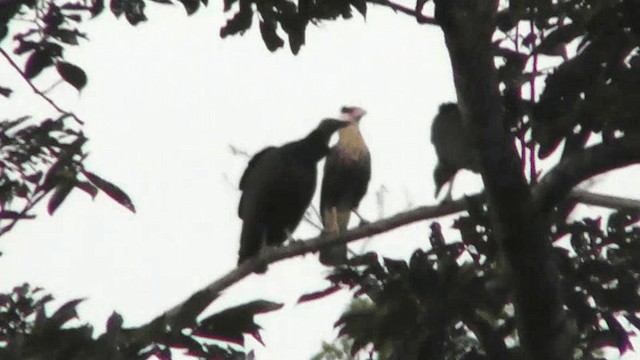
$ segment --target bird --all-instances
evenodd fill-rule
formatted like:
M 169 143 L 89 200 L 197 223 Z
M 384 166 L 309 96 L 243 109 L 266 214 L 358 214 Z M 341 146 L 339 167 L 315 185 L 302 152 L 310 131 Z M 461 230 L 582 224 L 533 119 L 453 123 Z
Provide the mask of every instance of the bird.
M 356 211 L 367 190 L 371 175 L 371 157 L 367 146 L 361 134 L 359 127 L 360 120 L 367 113 L 363 108 L 345 106 L 341 109 L 341 119 L 349 122 L 349 125 L 339 130 L 339 139 L 336 145 L 332 147 L 325 161 L 323 178 L 321 188 L 320 203 L 321 215 L 325 233 L 334 234 L 339 234 L 346 231 L 352 211 L 362 220 L 365 221 Z M 343 264 L 347 261 L 347 244 L 340 244 L 329 248 L 321 249 L 319 258 L 321 263 L 332 266 Z
M 477 152 L 474 148 L 471 136 L 463 124 L 462 117 L 457 103 L 445 103 L 440 105 L 438 113 L 433 121 L 431 129 L 431 141 L 435 148 L 436 154 L 438 158 L 438 162 L 434 170 L 435 193 L 434 197 L 437 198 L 444 185 L 450 181 L 450 185 L 445 200 L 451 200 L 452 185 L 456 174 L 459 170 L 464 169 L 469 170 L 475 173 L 480 173 L 480 161 Z
M 334 132 L 350 123 L 345 121 L 327 118 L 321 121 L 319 125 L 303 139 L 290 142 L 278 147 L 274 146 L 267 147 L 255 154 L 250 160 L 239 182 L 241 193 L 238 209 L 238 215 L 243 221 L 241 232 L 238 265 L 255 256 L 266 246 L 280 246 L 294 231 L 300 222 L 314 195 L 317 181 L 317 163 L 329 153 L 329 141 Z M 266 265 L 255 271 L 263 274 L 267 269 Z

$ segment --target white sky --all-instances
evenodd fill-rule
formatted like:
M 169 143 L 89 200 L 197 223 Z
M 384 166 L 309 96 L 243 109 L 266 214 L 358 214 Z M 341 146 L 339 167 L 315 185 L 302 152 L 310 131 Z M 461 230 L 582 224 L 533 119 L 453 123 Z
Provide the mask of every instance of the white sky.
M 44 213 L 34 222 L 20 224 L 1 241 L 0 291 L 5 291 L 24 281 L 47 288 L 60 302 L 81 296 L 89 299 L 79 307 L 81 318 L 93 324 L 99 333 L 113 309 L 123 314 L 126 327 L 145 323 L 235 267 L 240 226 L 236 213 L 239 194 L 236 185 L 248 159 L 230 154 L 230 144 L 253 153 L 270 144 L 276 145 L 304 136 L 324 117 L 336 116 L 341 105 L 360 105 L 369 111 L 361 125 L 373 158 L 373 176 L 360 212 L 374 221 L 379 215 L 375 194 L 383 184 L 386 188 L 384 214 L 388 215 L 419 205 L 434 203 L 432 176 L 435 158 L 429 139 L 429 125 L 441 101 L 456 101 L 450 68 L 440 29 L 417 24 L 412 18 L 383 8 L 370 7 L 366 21 L 356 14 L 351 21 L 326 22 L 320 28 L 309 26 L 306 45 L 295 58 L 286 48 L 271 54 L 262 43 L 256 27 L 243 36 L 220 40 L 218 33 L 225 20 L 219 3 L 215 3 L 188 18 L 180 7 L 150 6 L 147 11 L 150 21 L 135 28 L 107 13 L 85 26 L 91 41 L 67 53 L 67 58 L 87 70 L 90 82 L 80 95 L 64 83 L 50 94 L 63 107 L 75 112 L 86 121 L 85 132 L 90 137 L 87 167 L 124 188 L 139 210 L 133 215 L 101 193 L 94 202 L 85 194 L 76 190 L 52 218 Z M 299 295 L 325 287 L 326 269 L 318 263 L 316 254 L 272 265 L 265 276 L 253 275 L 232 287 L 211 307 L 214 311 L 260 298 L 286 303 L 282 310 L 257 317 L 266 347 L 249 340 L 259 359 L 307 359 L 319 350 L 322 339 L 330 341 L 337 335 L 332 326 L 351 297 L 345 292 L 308 304 L 294 304 Z M 368 240 L 352 243 L 351 248 L 381 251 L 386 256 L 407 258 L 415 248 L 428 243 L 428 222 L 423 222 Z M 0 78 L 16 83 L 11 101 L 0 99 L 4 118 L 29 113 L 54 116 L 50 106 L 34 95 L 5 64 L 0 65 Z M 454 197 L 481 189 L 479 177 L 465 172 L 457 177 Z M 303 223 L 294 236 L 305 239 L 317 235 L 316 229 Z M 44 90 L 56 77 L 44 75 L 35 82 Z M 615 188 L 624 194 L 627 185 Z

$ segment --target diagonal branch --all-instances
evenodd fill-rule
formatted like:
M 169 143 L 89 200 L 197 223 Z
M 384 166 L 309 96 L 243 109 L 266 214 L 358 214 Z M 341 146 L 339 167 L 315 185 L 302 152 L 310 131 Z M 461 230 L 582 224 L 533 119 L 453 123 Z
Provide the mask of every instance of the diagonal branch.
M 134 337 L 136 341 L 147 342 L 153 341 L 162 329 L 171 329 L 176 332 L 181 327 L 194 322 L 196 317 L 224 290 L 251 274 L 265 264 L 270 264 L 296 256 L 317 251 L 322 248 L 329 246 L 353 241 L 389 231 L 396 228 L 419 221 L 450 215 L 464 210 L 466 206 L 464 199 L 435 206 L 424 206 L 397 214 L 388 218 L 352 229 L 338 236 L 323 235 L 307 240 L 297 241 L 290 245 L 276 248 L 268 248 L 256 257 L 245 262 L 222 277 L 216 280 L 194 294 L 187 299 L 145 325 L 129 330 L 135 333 Z
M 265 264 L 271 264 L 289 258 L 317 251 L 325 247 L 358 240 L 395 229 L 399 227 L 417 222 L 454 214 L 466 210 L 466 199 L 462 199 L 452 202 L 448 202 L 435 206 L 423 206 L 397 214 L 382 220 L 355 228 L 346 232 L 339 236 L 320 235 L 311 239 L 298 241 L 290 245 L 276 248 L 270 248 L 255 258 L 247 261 L 198 291 L 187 299 L 146 324 L 130 330 L 135 333 L 134 337 L 137 341 L 150 342 L 168 328 L 175 331 L 186 325 L 195 322 L 196 317 L 214 300 L 225 290 L 249 275 Z M 592 194 L 588 192 L 574 190 L 570 196 L 581 202 L 593 205 L 613 207 L 631 207 L 640 210 L 640 201 Z M 476 194 L 471 197 L 484 195 Z
M 583 181 L 598 174 L 640 162 L 640 141 L 636 137 L 626 136 L 610 142 L 597 144 L 564 159 L 558 164 L 546 175 L 540 181 L 532 190 L 532 201 L 536 209 L 545 212 L 549 211 L 569 194 L 570 190 Z
M 69 116 L 81 125 L 85 122 L 78 117 L 78 116 L 71 112 L 66 111 L 60 107 L 49 97 L 43 92 L 38 89 L 25 74 L 20 68 L 13 60 L 5 50 L 0 47 L 0 53 L 9 63 L 21 76 L 34 92 L 41 97 L 46 101 L 56 110 L 60 113 L 64 115 Z

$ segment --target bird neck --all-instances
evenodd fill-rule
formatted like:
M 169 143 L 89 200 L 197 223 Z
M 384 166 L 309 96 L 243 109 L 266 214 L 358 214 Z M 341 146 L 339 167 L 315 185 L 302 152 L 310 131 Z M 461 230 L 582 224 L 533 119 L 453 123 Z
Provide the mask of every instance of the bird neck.
M 295 156 L 305 161 L 320 161 L 329 151 L 327 136 L 318 131 L 314 131 L 305 138 L 294 143 L 295 151 L 294 150 Z

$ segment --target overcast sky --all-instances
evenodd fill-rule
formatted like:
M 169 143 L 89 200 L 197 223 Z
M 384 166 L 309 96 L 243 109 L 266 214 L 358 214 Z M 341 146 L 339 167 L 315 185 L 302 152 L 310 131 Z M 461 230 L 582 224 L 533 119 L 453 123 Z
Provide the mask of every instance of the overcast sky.
M 149 22 L 134 28 L 106 13 L 86 25 L 90 41 L 67 53 L 67 58 L 87 70 L 90 82 L 80 95 L 64 83 L 49 94 L 64 108 L 75 111 L 86 122 L 85 131 L 89 138 L 87 167 L 127 190 L 138 211 L 134 215 L 102 194 L 93 201 L 85 194 L 76 190 L 52 218 L 44 213 L 34 222 L 20 224 L 0 243 L 0 291 L 6 291 L 23 281 L 47 288 L 60 302 L 81 296 L 89 299 L 80 306 L 80 316 L 102 332 L 106 319 L 115 309 L 125 317 L 125 327 L 145 323 L 235 267 L 241 223 L 236 214 L 239 193 L 236 186 L 248 159 L 230 153 L 229 144 L 253 154 L 267 145 L 276 145 L 305 136 L 323 117 L 336 116 L 341 105 L 358 105 L 369 111 L 360 124 L 374 161 L 369 192 L 361 204 L 361 214 L 372 220 L 420 205 L 434 204 L 432 174 L 436 159 L 429 141 L 429 126 L 440 102 L 455 101 L 450 65 L 440 30 L 384 8 L 370 8 L 366 21 L 356 14 L 351 21 L 328 22 L 307 30 L 307 44 L 296 57 L 286 49 L 270 54 L 254 28 L 243 36 L 220 40 L 218 33 L 225 20 L 218 1 L 209 6 L 188 18 L 181 7 L 148 6 Z M 351 298 L 346 291 L 308 304 L 295 305 L 300 294 L 324 288 L 327 269 L 320 265 L 315 254 L 274 264 L 264 276 L 251 276 L 229 289 L 210 307 L 213 311 L 259 298 L 286 303 L 282 310 L 258 317 L 266 348 L 254 341 L 247 342 L 260 360 L 307 359 L 320 349 L 321 339 L 332 341 L 336 334 L 332 325 Z M 390 257 L 407 258 L 413 250 L 428 243 L 428 221 L 350 245 L 355 251 L 376 250 Z M 4 118 L 29 113 L 53 117 L 55 113 L 3 63 L 0 78 L 11 80 L 16 91 L 10 101 L 0 99 Z M 454 197 L 482 189 L 478 176 L 466 173 L 457 178 Z M 297 239 L 317 236 L 318 230 L 303 223 L 294 234 Z M 38 78 L 35 84 L 44 89 L 56 79 L 54 75 Z M 384 187 L 384 209 L 377 207 L 376 194 Z

